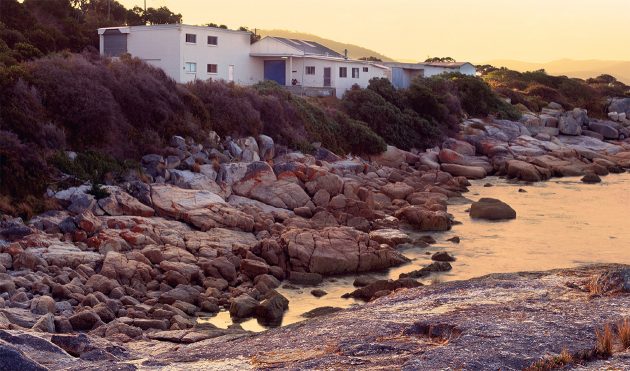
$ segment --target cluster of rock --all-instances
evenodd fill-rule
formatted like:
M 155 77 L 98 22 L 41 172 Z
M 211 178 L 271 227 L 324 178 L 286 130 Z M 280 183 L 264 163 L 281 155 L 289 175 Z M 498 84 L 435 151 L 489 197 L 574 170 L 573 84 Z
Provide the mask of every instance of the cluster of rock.
M 608 108 L 608 118 L 613 121 L 618 122 L 627 128 L 630 127 L 630 98 L 612 98 L 609 103 Z
M 422 163 L 431 168 L 440 169 L 454 176 L 464 176 L 470 179 L 479 179 L 489 175 L 497 175 L 520 180 L 534 182 L 544 180 L 554 176 L 582 176 L 587 174 L 606 175 L 610 172 L 617 173 L 630 166 L 630 145 L 625 138 L 630 137 L 630 129 L 613 122 L 589 118 L 585 110 L 579 109 L 564 111 L 558 104 L 552 103 L 548 108 L 544 108 L 540 115 L 525 114 L 520 122 L 492 119 L 487 120 L 471 119 L 462 123 L 462 130 L 457 138 L 447 140 L 441 148 L 436 148 L 420 154 Z
M 166 156 L 155 154 L 144 156 L 141 163 L 152 182 L 131 181 L 120 185 L 103 187 L 110 195 L 96 200 L 87 184 L 52 194 L 65 209 L 43 213 L 25 225 L 18 219 L 4 218 L 0 227 L 0 329 L 26 329 L 54 333 L 84 332 L 122 342 L 148 337 L 185 343 L 209 337 L 196 331 L 196 317 L 210 316 L 224 308 L 235 318 L 255 317 L 265 324 L 278 324 L 289 303 L 276 289 L 284 278 L 299 284 L 315 284 L 327 275 L 359 273 L 385 269 L 408 261 L 395 247 L 403 241 L 413 243 L 409 237 L 400 239 L 399 227 L 404 224 L 419 230 L 448 230 L 453 222 L 446 211 L 446 198 L 465 192 L 468 181 L 439 170 L 426 169 L 419 156 L 392 147 L 369 161 L 359 158 L 341 158 L 321 147 L 314 156 L 297 153 L 276 154 L 270 137 L 250 138 L 218 144 L 213 145 L 203 146 L 174 136 Z
M 625 132 L 617 128 L 617 138 L 605 141 L 588 131 L 603 132 L 584 110 L 563 111 L 553 104 L 535 119 L 526 117 L 522 123 L 503 120 L 466 120 L 458 137 L 446 140 L 440 148 L 414 154 L 388 145 L 386 152 L 367 158 L 341 157 L 321 147 L 312 155 L 284 151 L 266 136 L 222 140 L 212 132 L 204 146 L 176 136 L 162 154 L 148 154 L 141 159 L 146 179 L 104 187 L 108 195 L 97 200 L 86 185 L 49 193 L 63 206 L 63 210 L 46 212 L 25 223 L 4 216 L 0 224 L 0 328 L 58 333 L 83 332 L 121 342 L 147 338 L 180 342 L 193 342 L 225 334 L 227 330 L 199 328 L 196 319 L 225 309 L 236 319 L 254 317 L 264 324 L 278 325 L 290 302 L 275 289 L 286 279 L 293 284 L 317 285 L 324 276 L 378 271 L 408 262 L 397 247 L 427 245 L 423 240 L 412 240 L 400 226 L 423 231 L 447 231 L 453 223 L 446 206 L 449 197 L 461 196 L 471 180 L 494 174 L 527 181 L 540 181 L 552 176 L 603 175 L 630 167 L 630 142 L 620 139 Z M 434 263 L 419 270 L 402 274 L 398 280 L 362 282 L 349 296 L 365 300 L 381 297 L 395 290 L 420 286 L 416 279 L 451 269 L 452 255 L 440 251 L 433 256 Z M 496 200 L 483 199 L 471 209 L 471 217 L 506 219 L 515 217 L 514 209 Z

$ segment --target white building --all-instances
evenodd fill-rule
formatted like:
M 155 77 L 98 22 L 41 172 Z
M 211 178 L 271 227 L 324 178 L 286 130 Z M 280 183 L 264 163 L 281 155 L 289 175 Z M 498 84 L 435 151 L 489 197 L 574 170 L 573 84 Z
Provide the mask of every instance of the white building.
M 112 57 L 117 57 L 124 53 L 128 53 L 164 70 L 168 76 L 181 84 L 199 79 L 203 80 L 212 79 L 231 81 L 243 85 L 250 85 L 259 81 L 262 74 L 261 67 L 250 58 L 250 33 L 217 28 L 176 24 L 163 25 L 100 28 L 98 32 L 100 36 L 100 54 Z
M 445 73 L 459 72 L 466 75 L 475 76 L 476 74 L 476 70 L 475 66 L 467 62 L 442 62 L 420 63 L 401 63 L 390 62 L 385 63 L 391 70 L 391 80 L 393 85 L 397 88 L 408 88 L 414 78 L 418 76 L 429 77 Z
M 164 25 L 99 28 L 98 32 L 100 36 L 100 50 L 102 55 L 116 57 L 128 53 L 164 70 L 171 78 L 180 83 L 211 79 L 230 81 L 243 85 L 249 85 L 266 80 L 273 80 L 295 93 L 306 95 L 334 95 L 340 97 L 353 86 L 367 87 L 369 80 L 375 77 L 389 77 L 389 67 L 371 62 L 347 59 L 342 55 L 315 42 L 274 37 L 267 37 L 250 45 L 250 33 L 216 28 L 174 24 Z
M 389 77 L 389 70 L 386 66 L 371 62 L 350 59 L 316 42 L 276 37 L 266 37 L 251 46 L 251 56 L 262 65 L 264 80 L 272 80 L 277 82 L 281 85 L 288 86 L 290 90 L 296 93 L 307 95 L 335 95 L 341 98 L 344 93 L 355 85 L 366 88 L 371 78 Z

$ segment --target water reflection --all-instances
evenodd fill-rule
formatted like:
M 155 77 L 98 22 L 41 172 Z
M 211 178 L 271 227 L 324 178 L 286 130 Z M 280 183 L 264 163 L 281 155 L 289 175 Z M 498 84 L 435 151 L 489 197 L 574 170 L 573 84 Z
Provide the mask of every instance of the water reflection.
M 571 267 L 589 263 L 621 263 L 630 264 L 630 173 L 606 176 L 601 184 L 582 184 L 578 178 L 565 178 L 529 185 L 510 183 L 498 178 L 489 178 L 474 182 L 466 198 L 476 200 L 482 197 L 498 198 L 512 206 L 517 211 L 517 219 L 508 221 L 492 222 L 470 219 L 466 211 L 469 207 L 469 200 L 461 199 L 450 200 L 449 210 L 460 223 L 447 232 L 431 234 L 438 242 L 426 248 L 407 248 L 402 253 L 413 261 L 408 264 L 373 276 L 379 278 L 398 278 L 399 274 L 413 271 L 431 263 L 430 255 L 437 251 L 447 251 L 456 257 L 452 271 L 433 275 L 420 281 L 428 285 L 435 279 L 445 281 L 466 279 L 492 273 L 540 270 Z M 352 285 L 355 277 L 334 277 L 326 280 L 318 287 L 329 293 L 319 299 L 310 294 L 311 288 L 290 289 L 282 288 L 278 290 L 289 299 L 290 303 L 282 325 L 294 323 L 304 319 L 301 314 L 321 306 L 347 307 L 359 303 L 351 299 L 341 299 L 341 295 L 354 289 Z M 224 329 L 232 323 L 228 312 L 223 312 L 208 321 Z M 247 330 L 260 331 L 265 330 L 254 318 L 240 324 Z M 462 239 L 458 245 L 446 240 L 457 235 Z M 428 233 L 406 231 L 413 237 L 419 237 Z M 527 192 L 518 192 L 520 187 Z M 493 186 L 484 187 L 487 182 Z

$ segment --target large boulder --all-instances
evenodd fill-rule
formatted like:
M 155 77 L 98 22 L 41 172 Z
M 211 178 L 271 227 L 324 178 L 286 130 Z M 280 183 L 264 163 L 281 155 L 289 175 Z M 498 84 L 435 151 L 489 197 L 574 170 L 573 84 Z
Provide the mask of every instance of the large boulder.
M 115 280 L 124 285 L 128 285 L 133 281 L 144 283 L 151 281 L 153 272 L 152 267 L 140 261 L 127 259 L 128 258 L 124 255 L 114 251 L 109 251 L 105 257 L 100 273 L 101 275 Z
M 315 273 L 326 275 L 363 272 L 383 269 L 402 264 L 409 260 L 385 244 L 381 245 L 377 242 L 369 238 L 367 234 L 348 227 L 329 227 L 321 230 L 299 229 L 290 229 L 281 235 L 281 242 L 289 259 L 291 270 Z
M 369 238 L 378 242 L 384 244 L 394 247 L 400 244 L 411 242 L 409 235 L 398 229 L 392 229 L 387 228 L 383 229 L 380 229 L 369 232 Z
M 257 142 L 256 142 L 255 138 L 251 137 L 246 137 L 244 138 L 239 138 L 236 142 L 242 150 L 240 156 L 240 160 L 246 162 L 256 161 L 260 161 L 259 151 L 259 147 Z
M 270 183 L 260 183 L 253 187 L 248 194 L 242 196 L 248 197 L 262 202 L 273 207 L 292 210 L 296 208 L 304 206 L 310 201 L 310 197 L 308 195 L 298 184 L 284 180 L 281 180 Z
M 248 163 L 241 162 L 221 164 L 217 177 L 217 182 L 221 182 L 233 186 L 233 190 L 236 194 L 243 195 L 247 195 L 254 186 L 260 183 L 270 183 L 277 180 L 275 173 L 268 163 L 260 161 Z
M 523 161 L 517 160 L 509 160 L 506 164 L 506 170 L 508 177 L 513 178 L 519 179 L 524 181 L 535 182 L 545 180 L 551 177 L 551 170 L 537 166 Z
M 75 314 L 69 318 L 72 328 L 76 331 L 87 331 L 99 326 L 103 324 L 100 318 L 94 311 L 90 310 L 85 310 L 76 314 Z
M 475 156 L 475 147 L 470 143 L 452 138 L 448 138 L 443 142 L 442 147 L 444 149 L 449 149 L 463 155 L 470 156 Z
M 450 229 L 452 223 L 447 213 L 441 210 L 435 211 L 426 209 L 423 207 L 414 205 L 401 208 L 395 212 L 394 216 L 399 219 L 405 221 L 417 229 L 424 231 L 444 231 Z
M 266 135 L 258 135 L 258 143 L 259 155 L 260 159 L 264 161 L 268 161 L 273 159 L 275 155 L 275 147 L 274 142 L 272 138 Z
M 214 193 L 220 194 L 222 190 L 212 177 L 216 173 L 205 170 L 206 174 L 199 172 L 194 172 L 187 170 L 170 170 L 171 177 L 169 182 L 178 187 L 187 189 L 204 190 L 210 191 Z
M 560 133 L 567 135 L 572 135 L 576 136 L 581 134 L 582 130 L 582 126 L 589 123 L 589 121 L 586 110 L 578 108 L 575 108 L 574 110 L 566 112 L 559 118 L 558 127 Z
M 414 188 L 407 184 L 403 182 L 398 182 L 394 183 L 390 183 L 381 188 L 381 192 L 393 199 L 399 199 L 404 200 L 410 194 L 414 192 Z
M 442 163 L 441 166 L 442 171 L 444 171 L 454 176 L 463 176 L 469 179 L 480 179 L 485 178 L 487 174 L 485 169 L 483 167 L 475 166 L 466 166 L 457 164 L 449 163 Z
M 604 139 L 619 139 L 619 132 L 617 129 L 618 125 L 612 122 L 606 121 L 598 121 L 592 120 L 589 124 L 589 129 L 603 136 Z
M 472 203 L 469 214 L 471 218 L 477 219 L 494 220 L 516 219 L 516 211 L 507 204 L 497 199 L 489 198 L 481 198 L 479 201 Z
M 218 195 L 209 191 L 183 189 L 166 185 L 154 185 L 151 190 L 151 196 L 155 210 L 159 215 L 177 218 L 183 215 L 187 211 L 204 208 L 216 204 L 225 204 L 225 201 Z
M 625 113 L 630 117 L 630 98 L 612 98 L 610 104 L 608 108 L 608 112 Z
M 227 204 L 217 203 L 204 208 L 196 209 L 185 212 L 182 217 L 183 220 L 203 231 L 219 227 L 242 230 L 242 231 L 251 232 L 254 226 L 254 221 L 253 217 L 241 211 L 231 207 Z
M 388 145 L 386 151 L 380 154 L 376 155 L 370 156 L 371 161 L 384 166 L 395 168 L 399 168 L 401 165 L 418 161 L 418 156 L 406 151 L 401 150 L 393 146 Z
M 241 294 L 241 295 L 231 300 L 229 311 L 232 318 L 245 318 L 253 316 L 259 303 L 257 300 L 246 294 Z
M 284 311 L 288 309 L 289 305 L 289 300 L 274 290 L 271 290 L 266 296 L 266 298 L 255 308 L 256 316 L 261 323 L 268 325 L 280 325 L 284 314 Z

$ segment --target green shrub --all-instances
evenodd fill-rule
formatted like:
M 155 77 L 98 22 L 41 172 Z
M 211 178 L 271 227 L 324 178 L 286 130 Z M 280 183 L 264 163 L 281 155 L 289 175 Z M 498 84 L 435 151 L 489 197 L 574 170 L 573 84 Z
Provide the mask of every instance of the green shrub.
M 74 177 L 82 181 L 90 181 L 93 183 L 103 183 L 112 178 L 122 176 L 125 171 L 138 166 L 129 161 L 120 161 L 106 154 L 90 150 L 78 154 L 74 160 L 70 159 L 65 152 L 57 152 L 50 158 L 49 163 L 61 171 Z
M 92 195 L 98 200 L 106 198 L 110 196 L 110 193 L 98 183 L 92 183 L 91 187 L 87 192 L 87 193 Z

